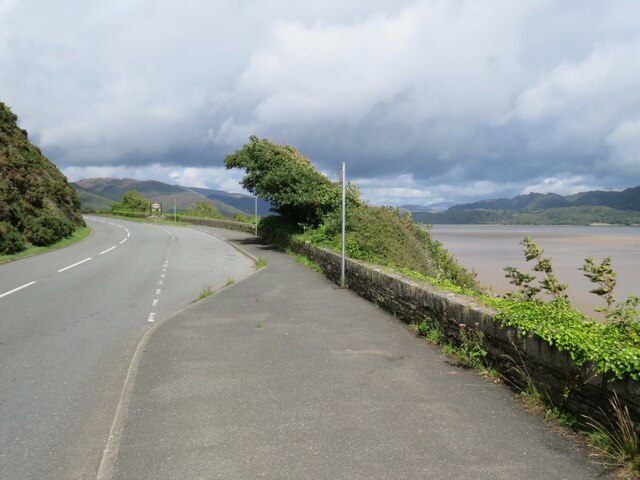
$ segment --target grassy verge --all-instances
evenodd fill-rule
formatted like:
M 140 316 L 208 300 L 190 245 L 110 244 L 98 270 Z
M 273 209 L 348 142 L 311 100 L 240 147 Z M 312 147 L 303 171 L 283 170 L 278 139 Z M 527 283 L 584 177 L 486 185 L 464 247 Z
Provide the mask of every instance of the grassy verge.
M 323 273 L 323 271 L 320 265 L 310 260 L 305 256 L 297 253 L 290 249 L 286 247 L 285 252 L 293 257 L 295 261 L 317 272 Z
M 196 301 L 199 301 L 203 299 L 207 298 L 211 296 L 215 293 L 213 289 L 210 285 L 204 285 L 201 292 L 200 293 L 196 299 Z
M 29 245 L 24 251 L 9 255 L 0 255 L 0 264 L 23 258 L 63 248 L 85 239 L 92 233 L 91 227 L 87 226 L 77 230 L 69 237 L 63 239 L 49 246 L 37 246 Z

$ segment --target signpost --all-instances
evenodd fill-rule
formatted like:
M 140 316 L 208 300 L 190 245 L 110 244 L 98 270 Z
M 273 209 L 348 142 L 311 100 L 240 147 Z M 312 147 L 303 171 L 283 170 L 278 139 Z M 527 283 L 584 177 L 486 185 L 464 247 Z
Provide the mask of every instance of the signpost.
M 346 222 L 346 166 L 345 162 L 342 162 L 341 178 L 342 190 L 342 243 L 341 266 L 341 286 L 344 288 L 346 284 L 345 281 L 345 238 L 346 230 L 345 226 Z
M 258 233 L 258 205 L 257 201 L 258 199 L 258 195 L 255 195 L 254 200 L 254 206 L 255 230 L 255 234 L 257 237 Z
M 152 215 L 157 214 L 158 210 L 159 211 L 159 215 L 162 216 L 162 204 L 158 202 L 152 202 L 150 206 Z

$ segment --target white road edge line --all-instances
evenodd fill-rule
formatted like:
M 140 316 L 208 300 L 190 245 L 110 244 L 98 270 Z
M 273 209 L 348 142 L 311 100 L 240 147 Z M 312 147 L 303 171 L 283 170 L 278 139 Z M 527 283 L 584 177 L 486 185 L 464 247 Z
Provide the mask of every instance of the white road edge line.
M 66 267 L 59 270 L 58 269 L 58 273 L 60 273 L 67 270 L 86 262 L 92 260 L 92 257 L 90 257 L 71 265 Z
M 33 281 L 26 284 L 9 291 L 2 294 L 0 294 L 0 298 L 7 296 L 18 291 L 34 284 L 38 282 L 35 281 Z
M 122 244 L 123 244 L 127 241 L 128 237 L 124 239 L 119 243 Z
M 100 255 L 102 255 L 111 251 L 115 249 L 118 246 L 112 246 L 112 247 L 108 249 L 101 252 L 100 251 Z

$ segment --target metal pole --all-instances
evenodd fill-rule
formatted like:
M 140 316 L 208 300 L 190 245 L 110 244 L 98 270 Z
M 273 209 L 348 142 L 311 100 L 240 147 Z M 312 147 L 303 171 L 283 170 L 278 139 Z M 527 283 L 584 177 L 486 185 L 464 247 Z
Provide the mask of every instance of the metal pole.
M 346 165 L 344 161 L 342 164 L 342 171 L 341 175 L 342 185 L 342 245 L 341 268 L 341 286 L 345 288 L 345 247 L 346 241 L 345 243 L 346 207 Z
M 254 198 L 254 208 L 255 228 L 255 234 L 257 237 L 258 233 L 258 204 L 257 199 L 258 201 L 258 196 L 257 194 Z
M 174 223 L 178 222 L 177 221 L 176 212 L 176 198 L 174 198 Z

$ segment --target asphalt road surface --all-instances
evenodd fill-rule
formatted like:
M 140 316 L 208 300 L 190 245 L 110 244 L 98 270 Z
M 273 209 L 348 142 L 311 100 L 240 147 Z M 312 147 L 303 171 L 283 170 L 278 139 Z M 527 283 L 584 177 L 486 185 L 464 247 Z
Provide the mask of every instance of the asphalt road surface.
M 0 479 L 85 479 L 94 477 L 100 462 L 129 362 L 138 342 L 150 326 L 195 300 L 205 285 L 218 289 L 230 279 L 239 280 L 253 272 L 253 262 L 224 242 L 203 232 L 190 229 L 88 217 L 87 221 L 95 231 L 90 238 L 71 247 L 0 266 Z

